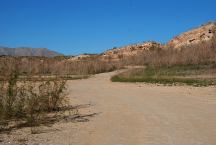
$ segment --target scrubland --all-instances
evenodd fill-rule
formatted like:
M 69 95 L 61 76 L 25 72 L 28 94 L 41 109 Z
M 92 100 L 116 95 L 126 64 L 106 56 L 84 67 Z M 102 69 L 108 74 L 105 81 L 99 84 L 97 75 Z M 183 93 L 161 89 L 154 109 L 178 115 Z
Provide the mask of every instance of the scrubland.
M 136 65 L 144 65 L 147 67 L 143 69 L 134 69 L 127 72 L 122 73 L 112 77 L 111 80 L 117 82 L 117 81 L 122 82 L 145 82 L 149 83 L 172 84 L 185 84 L 197 86 L 204 86 L 215 85 L 216 81 L 216 39 L 215 37 L 209 42 L 204 42 L 196 45 L 184 47 L 177 49 L 169 48 L 163 49 L 159 48 L 155 48 L 151 51 L 146 52 L 135 58 L 131 59 L 132 63 L 129 62 L 128 64 L 132 64 L 137 61 Z

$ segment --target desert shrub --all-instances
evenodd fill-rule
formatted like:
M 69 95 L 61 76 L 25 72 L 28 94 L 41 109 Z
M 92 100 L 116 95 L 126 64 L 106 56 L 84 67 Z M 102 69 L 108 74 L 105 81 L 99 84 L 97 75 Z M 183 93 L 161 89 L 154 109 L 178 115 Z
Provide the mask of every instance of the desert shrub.
M 49 81 L 43 82 L 43 83 L 39 85 L 39 92 L 40 96 L 42 96 L 45 104 L 43 109 L 47 111 L 53 111 L 57 110 L 60 106 L 62 106 L 67 102 L 65 90 L 66 90 L 65 83 L 66 85 L 66 81 L 62 81 L 57 80 L 53 81 Z
M 41 96 L 36 93 L 35 94 L 32 86 L 31 86 L 26 90 L 24 91 L 26 91 L 24 96 L 24 100 L 22 113 L 24 114 L 24 117 L 28 124 L 29 122 L 30 126 L 33 126 L 38 125 L 39 118 L 43 111 L 44 111 L 43 108 L 44 104 L 45 106 L 45 102 L 43 102 L 42 96 Z
M 16 72 L 14 72 L 10 74 L 9 78 L 10 78 L 7 83 L 2 83 L 1 86 L 1 96 L 0 94 L 1 100 L 1 104 L 0 106 L 2 107 L 1 111 L 4 117 L 9 118 L 16 114 L 16 99 L 17 99 L 16 97 L 18 92 L 17 81 L 18 76 Z
M 32 126 L 38 125 L 42 119 L 47 115 L 45 114 L 56 110 L 60 107 L 66 105 L 67 100 L 65 90 L 66 92 L 66 81 L 58 79 L 53 80 L 40 83 L 36 82 L 17 82 L 18 77 L 17 73 L 13 73 L 9 76 L 9 80 L 4 82 L 1 82 L 0 89 L 0 125 L 2 121 L 3 122 L 10 122 L 11 119 L 14 119 L 23 121 Z

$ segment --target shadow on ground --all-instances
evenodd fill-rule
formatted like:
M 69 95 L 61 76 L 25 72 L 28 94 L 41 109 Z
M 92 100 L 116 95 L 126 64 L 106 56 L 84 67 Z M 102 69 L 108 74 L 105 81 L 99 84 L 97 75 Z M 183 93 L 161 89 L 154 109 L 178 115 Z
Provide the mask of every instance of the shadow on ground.
M 58 122 L 62 122 L 64 123 L 71 122 L 75 123 L 80 122 L 86 122 L 90 121 L 90 117 L 91 118 L 101 113 L 94 113 L 84 114 L 80 114 L 79 111 L 81 109 L 88 108 L 94 105 L 90 104 L 80 104 L 82 105 L 71 106 L 71 105 L 58 108 L 58 109 L 51 113 L 48 113 L 44 118 L 39 121 L 38 125 L 34 126 L 32 126 L 24 121 L 14 120 L 13 123 L 14 121 L 13 125 L 4 124 L 0 124 L 0 134 L 9 133 L 14 130 L 20 129 L 26 127 L 38 127 L 43 126 L 50 127 L 54 124 Z M 40 133 L 44 133 L 48 131 L 42 131 L 44 132 L 38 132 Z M 6 126 L 8 127 L 5 127 Z

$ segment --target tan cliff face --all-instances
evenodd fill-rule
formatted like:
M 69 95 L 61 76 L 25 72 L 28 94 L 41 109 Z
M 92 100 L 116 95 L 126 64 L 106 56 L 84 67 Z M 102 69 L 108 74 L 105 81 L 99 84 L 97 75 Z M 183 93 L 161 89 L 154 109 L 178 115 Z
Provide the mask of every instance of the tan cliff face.
M 113 60 L 117 60 L 127 57 L 131 56 L 135 56 L 139 54 L 140 53 L 144 53 L 142 52 L 147 51 L 155 48 L 159 48 L 161 45 L 161 44 L 154 42 L 145 42 L 143 43 L 131 45 L 126 46 L 118 48 L 114 48 L 103 53 L 101 57 L 102 57 L 103 60 L 107 60 L 109 59 Z
M 178 49 L 179 48 L 186 46 L 187 46 L 200 43 L 204 41 L 208 41 L 212 39 L 216 32 L 216 22 L 212 22 L 205 24 L 200 27 L 193 29 L 178 36 L 177 36 L 171 40 L 167 43 L 167 46 Z

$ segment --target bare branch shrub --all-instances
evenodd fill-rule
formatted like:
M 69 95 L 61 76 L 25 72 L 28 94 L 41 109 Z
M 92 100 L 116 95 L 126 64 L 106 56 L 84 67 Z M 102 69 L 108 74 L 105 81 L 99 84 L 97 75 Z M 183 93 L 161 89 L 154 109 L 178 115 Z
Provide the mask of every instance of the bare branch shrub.
M 44 98 L 42 98 L 45 104 L 43 109 L 47 111 L 54 111 L 58 110 L 58 108 L 65 105 L 66 102 L 67 104 L 66 92 L 65 94 L 66 86 L 65 88 L 66 81 L 60 80 L 56 80 L 54 81 L 49 81 L 43 82 L 43 83 L 39 85 L 39 94 Z
M 0 122 L 3 122 L 3 124 L 8 122 L 12 119 L 20 120 L 24 121 L 31 126 L 35 126 L 39 124 L 40 124 L 40 120 L 43 120 L 47 113 L 55 111 L 61 107 L 65 106 L 67 102 L 66 92 L 65 94 L 66 89 L 65 84 L 66 86 L 66 81 L 57 79 L 56 80 L 39 83 L 37 82 L 17 82 L 18 76 L 16 73 L 12 73 L 10 76 L 8 81 L 2 82 L 0 84 Z

